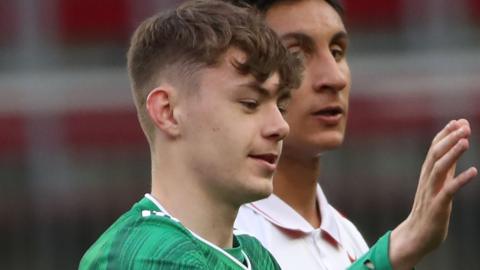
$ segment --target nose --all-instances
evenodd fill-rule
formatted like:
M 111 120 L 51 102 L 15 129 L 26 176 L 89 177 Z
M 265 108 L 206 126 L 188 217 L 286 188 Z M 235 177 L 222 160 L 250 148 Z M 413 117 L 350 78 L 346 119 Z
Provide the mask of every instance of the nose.
M 284 139 L 288 135 L 289 131 L 289 126 L 284 117 L 276 105 L 275 105 L 271 112 L 269 117 L 265 119 L 265 126 L 263 132 L 264 137 L 268 138 L 268 139 L 276 141 L 280 141 Z
M 328 50 L 328 53 L 317 55 L 314 60 L 309 64 L 313 65 L 309 67 L 312 72 L 311 74 L 312 78 L 313 85 L 312 86 L 315 91 L 328 91 L 337 92 L 342 90 L 346 88 L 350 76 L 348 64 L 346 63 L 346 59 L 338 62 L 331 54 Z

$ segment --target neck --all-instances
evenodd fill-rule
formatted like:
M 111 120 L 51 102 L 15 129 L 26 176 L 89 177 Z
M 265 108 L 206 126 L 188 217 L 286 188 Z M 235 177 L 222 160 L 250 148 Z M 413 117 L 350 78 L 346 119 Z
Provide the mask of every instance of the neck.
M 315 228 L 319 227 L 321 223 L 321 219 L 316 198 L 316 192 L 317 180 L 320 174 L 320 158 L 316 157 L 311 159 L 299 159 L 293 155 L 286 154 L 282 156 L 279 162 L 276 173 L 274 177 L 274 193 L 290 206 Z
M 152 187 L 151 194 L 172 216 L 181 221 L 184 226 L 206 240 L 221 248 L 231 248 L 233 244 L 233 225 L 239 208 L 228 204 L 223 201 L 216 200 L 214 197 L 210 196 L 208 192 L 193 175 L 189 175 L 183 168 L 176 168 L 173 162 L 167 162 L 168 166 L 162 166 L 158 163 L 153 165 L 152 176 Z

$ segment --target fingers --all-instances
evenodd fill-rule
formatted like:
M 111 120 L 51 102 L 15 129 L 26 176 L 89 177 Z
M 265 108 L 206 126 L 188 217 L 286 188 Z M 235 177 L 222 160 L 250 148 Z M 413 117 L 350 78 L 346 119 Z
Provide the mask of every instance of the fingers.
M 437 143 L 446 136 L 453 131 L 463 126 L 468 126 L 469 128 L 469 122 L 465 119 L 461 119 L 457 120 L 452 120 L 435 136 L 432 142 L 432 146 L 433 145 Z
M 469 144 L 467 139 L 461 138 L 463 139 L 459 139 L 457 143 L 452 146 L 454 147 L 449 147 L 448 151 L 436 162 L 433 168 L 432 175 L 433 176 L 432 181 L 435 186 L 442 186 L 447 177 L 447 173 L 455 164 L 459 158 L 468 148 Z M 444 142 L 447 143 L 443 147 L 447 148 L 450 142 Z M 445 139 L 446 140 L 448 139 L 448 135 Z M 453 178 L 453 171 L 451 176 Z M 456 134 L 452 134 L 453 137 Z M 459 133 L 458 131 L 454 133 Z
M 412 225 L 409 233 L 420 233 L 426 246 L 435 247 L 446 237 L 448 230 L 449 220 L 452 208 L 452 200 L 454 196 L 462 187 L 471 182 L 478 173 L 476 168 L 472 167 L 464 171 L 455 177 L 455 171 L 456 163 L 462 155 L 469 147 L 469 143 L 468 139 L 471 133 L 470 126 L 467 120 L 462 119 L 451 121 L 443 130 L 439 132 L 433 140 L 421 172 L 419 183 L 411 214 L 407 220 Z M 423 228 L 421 231 L 417 228 Z
M 436 144 L 437 143 L 447 135 L 453 131 L 458 128 L 457 122 L 456 120 L 452 120 L 438 133 L 437 134 L 432 141 L 432 145 Z
M 478 170 L 474 167 L 470 167 L 470 168 L 464 171 L 456 177 L 450 181 L 447 181 L 441 193 L 440 194 L 440 198 L 441 202 L 445 205 L 451 203 L 452 200 L 455 194 L 464 186 L 473 180 L 474 177 L 478 175 Z
M 424 166 L 427 171 L 429 171 L 433 169 L 437 162 L 439 160 L 463 138 L 469 137 L 471 132 L 467 121 L 467 125 L 464 124 L 454 131 L 449 133 L 440 140 L 431 146 L 426 159 Z M 468 141 L 464 140 L 467 141 L 461 144 L 467 144 L 466 146 L 468 147 Z

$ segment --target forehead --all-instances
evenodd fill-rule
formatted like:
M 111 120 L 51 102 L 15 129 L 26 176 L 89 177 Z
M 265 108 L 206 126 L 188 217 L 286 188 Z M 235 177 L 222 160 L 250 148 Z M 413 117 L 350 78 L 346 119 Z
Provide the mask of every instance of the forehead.
M 306 33 L 310 35 L 317 35 L 323 33 L 331 33 L 333 34 L 339 31 L 346 31 L 342 20 L 339 14 L 324 0 L 300 0 L 298 1 L 284 1 L 271 7 L 266 14 L 266 20 L 269 26 L 272 28 L 281 36 L 288 33 L 295 32 L 299 32 Z
M 236 68 L 234 63 L 243 63 L 247 60 L 247 55 L 239 49 L 235 48 L 229 48 L 219 61 L 218 65 L 207 68 L 200 72 L 201 76 L 201 84 L 204 86 L 222 86 L 226 92 L 232 92 L 245 91 L 249 88 L 256 89 L 260 89 L 262 93 L 271 96 L 275 96 L 281 94 L 279 91 L 280 77 L 279 73 L 275 72 L 264 81 L 259 83 L 252 74 L 243 74 Z
M 280 78 L 278 72 L 275 72 L 266 80 L 262 83 L 261 82 L 260 86 L 273 94 L 277 94 L 278 89 L 280 81 Z

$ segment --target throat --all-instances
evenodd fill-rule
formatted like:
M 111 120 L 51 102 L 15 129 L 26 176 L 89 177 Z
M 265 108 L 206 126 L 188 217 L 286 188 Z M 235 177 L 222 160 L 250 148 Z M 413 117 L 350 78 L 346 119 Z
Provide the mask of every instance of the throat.
M 320 173 L 318 162 L 318 160 L 313 164 L 296 163 L 291 160 L 280 160 L 277 172 L 274 177 L 274 194 L 276 195 L 291 207 L 309 223 L 315 228 L 320 227 L 321 221 L 320 209 L 317 200 L 317 180 Z
M 318 204 L 315 199 L 313 208 L 309 202 L 308 206 L 307 204 L 303 205 L 291 206 L 294 210 L 298 213 L 315 229 L 320 227 L 321 223 L 321 219 L 320 210 L 318 206 Z

